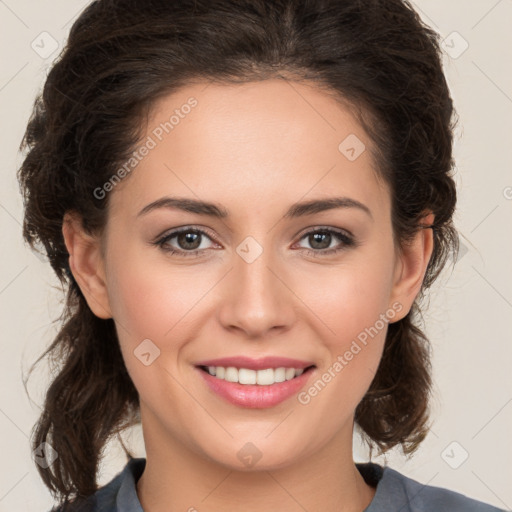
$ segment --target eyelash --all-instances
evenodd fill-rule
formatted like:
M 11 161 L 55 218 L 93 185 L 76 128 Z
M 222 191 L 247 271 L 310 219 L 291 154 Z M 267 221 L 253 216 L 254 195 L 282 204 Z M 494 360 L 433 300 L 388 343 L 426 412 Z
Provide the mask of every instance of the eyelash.
M 338 238 L 341 242 L 340 246 L 334 248 L 322 250 L 304 249 L 308 255 L 315 257 L 322 257 L 338 253 L 350 247 L 355 247 L 357 244 L 353 237 L 347 233 L 343 231 L 330 228 L 317 228 L 303 234 L 299 241 L 312 234 L 325 233 L 333 235 Z M 196 249 L 191 251 L 177 250 L 166 246 L 167 242 L 182 233 L 192 233 L 204 235 L 211 239 L 214 239 L 208 232 L 198 228 L 184 227 L 173 231 L 156 240 L 153 245 L 157 246 L 170 255 L 179 255 L 187 257 L 197 257 L 199 253 L 206 249 Z

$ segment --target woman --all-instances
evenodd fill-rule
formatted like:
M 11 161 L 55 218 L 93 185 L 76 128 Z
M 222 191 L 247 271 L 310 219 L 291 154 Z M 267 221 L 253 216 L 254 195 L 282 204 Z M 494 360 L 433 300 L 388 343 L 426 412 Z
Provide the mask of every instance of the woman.
M 92 3 L 73 25 L 66 49 L 49 74 L 22 143 L 28 151 L 18 175 L 25 198 L 24 236 L 29 243 L 42 242 L 57 276 L 69 288 L 62 328 L 48 352 L 62 364 L 49 389 L 33 441 L 34 449 L 42 445 L 48 467 L 37 467 L 45 483 L 59 500 L 57 510 L 148 511 L 268 510 L 409 511 L 439 510 L 490 511 L 498 509 L 448 490 L 422 485 L 392 469 L 371 462 L 355 464 L 351 455 L 354 425 L 371 447 L 383 452 L 398 446 L 411 455 L 427 434 L 431 383 L 428 341 L 417 325 L 418 301 L 458 246 L 452 219 L 456 201 L 452 153 L 453 106 L 440 62 L 439 40 L 405 1 L 212 1 L 102 0 Z M 141 421 L 147 458 L 132 458 L 112 482 L 98 490 L 96 476 L 106 440 Z

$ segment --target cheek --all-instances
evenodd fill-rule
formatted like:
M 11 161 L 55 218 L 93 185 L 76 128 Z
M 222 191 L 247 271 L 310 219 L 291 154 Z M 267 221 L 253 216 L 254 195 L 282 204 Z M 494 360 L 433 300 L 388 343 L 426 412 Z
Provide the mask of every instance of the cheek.
M 302 284 L 302 296 L 308 297 L 307 304 L 312 310 L 330 329 L 322 332 L 330 332 L 329 343 L 334 347 L 339 344 L 341 349 L 349 341 L 367 328 L 373 326 L 383 313 L 389 309 L 389 301 L 392 288 L 391 261 L 383 258 L 366 262 L 360 261 L 340 267 L 333 267 L 316 271 L 310 280 L 306 280 L 310 285 Z
M 369 387 L 378 367 L 385 341 L 389 321 L 393 321 L 396 311 L 389 303 L 392 286 L 392 268 L 393 260 L 383 252 L 380 258 L 357 259 L 358 261 L 341 267 L 325 269 L 315 272 L 315 279 L 303 281 L 311 283 L 309 287 L 302 285 L 301 296 L 308 297 L 307 305 L 314 312 L 312 329 L 318 333 L 325 333 L 322 340 L 325 349 L 317 379 L 299 400 L 304 405 L 314 400 L 316 407 L 325 408 L 326 412 L 333 403 L 344 404 L 336 410 L 343 415 L 355 409 Z
M 123 257 L 117 260 L 119 264 L 111 267 L 108 284 L 110 305 L 115 321 L 127 368 L 134 365 L 133 351 L 145 339 L 152 340 L 162 352 L 172 339 L 173 352 L 165 356 L 175 358 L 180 347 L 180 343 L 185 344 L 187 336 L 177 336 L 188 324 L 188 319 L 193 317 L 193 309 L 212 285 L 196 270 L 166 265 L 148 265 L 146 260 L 135 253 L 131 256 L 128 251 L 123 253 Z

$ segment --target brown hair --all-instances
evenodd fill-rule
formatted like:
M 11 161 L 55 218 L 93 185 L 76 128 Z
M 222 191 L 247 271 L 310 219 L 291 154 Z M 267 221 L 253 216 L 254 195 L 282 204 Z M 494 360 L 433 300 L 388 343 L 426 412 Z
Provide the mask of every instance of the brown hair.
M 451 251 L 456 252 L 458 239 L 452 221 L 456 198 L 452 169 L 452 136 L 455 114 L 442 67 L 438 34 L 424 25 L 407 0 L 101 0 L 92 2 L 72 26 L 67 44 L 49 73 L 41 95 L 37 99 L 20 148 L 28 150 L 18 174 L 25 205 L 23 236 L 32 247 L 41 243 L 56 274 L 67 293 L 61 328 L 52 344 L 33 365 L 48 355 L 59 368 L 46 394 L 43 411 L 33 434 L 33 448 L 46 441 L 58 452 L 58 457 L 48 469 L 37 468 L 46 486 L 66 504 L 69 497 L 84 497 L 97 491 L 96 475 L 104 446 L 113 435 L 138 422 L 138 394 L 126 370 L 112 319 L 100 319 L 91 312 L 69 268 L 62 232 L 63 215 L 70 209 L 78 212 L 88 233 L 101 233 L 108 211 L 108 196 L 100 201 L 92 192 L 106 182 L 127 159 L 142 135 L 149 110 L 156 100 L 195 80 L 239 83 L 286 76 L 314 82 L 353 107 L 375 145 L 379 173 L 391 187 L 393 236 L 404 245 L 419 228 L 424 211 L 434 212 L 434 247 L 419 299 L 443 267 Z M 369 444 L 383 452 L 399 444 L 407 454 L 413 452 L 426 435 L 431 387 L 429 342 L 417 324 L 419 309 L 416 302 L 405 318 L 389 325 L 382 359 L 370 388 L 355 411 L 355 421 Z

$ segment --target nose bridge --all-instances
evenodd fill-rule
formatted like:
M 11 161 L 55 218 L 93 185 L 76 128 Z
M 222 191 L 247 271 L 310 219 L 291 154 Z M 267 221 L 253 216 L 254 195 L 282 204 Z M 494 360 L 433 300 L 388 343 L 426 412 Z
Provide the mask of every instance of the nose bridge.
M 236 251 L 238 258 L 235 258 L 235 269 L 236 275 L 239 280 L 240 285 L 244 285 L 244 293 L 248 293 L 256 298 L 263 298 L 266 294 L 270 295 L 274 284 L 270 278 L 275 276 L 270 271 L 276 260 L 270 240 L 269 236 L 261 243 L 252 236 L 248 236 L 237 246 Z
M 292 319 L 291 295 L 282 281 L 275 274 L 279 275 L 279 264 L 275 249 L 271 245 L 271 237 L 266 237 L 262 244 L 254 236 L 248 236 L 235 248 L 233 266 L 221 307 L 221 320 L 226 328 L 235 326 L 243 330 L 250 336 L 259 336 L 264 335 L 266 331 L 278 326 L 282 327 L 288 325 Z

